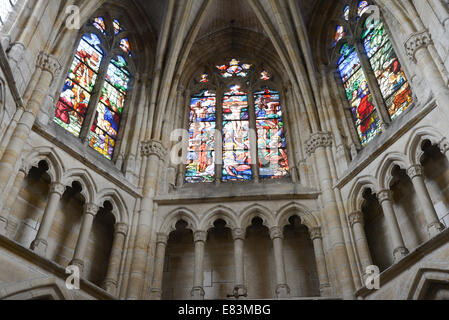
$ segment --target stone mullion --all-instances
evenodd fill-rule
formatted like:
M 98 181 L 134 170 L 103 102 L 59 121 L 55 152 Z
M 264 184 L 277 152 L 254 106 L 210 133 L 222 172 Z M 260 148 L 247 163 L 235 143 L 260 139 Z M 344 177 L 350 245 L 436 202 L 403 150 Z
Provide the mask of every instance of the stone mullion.
M 132 127 L 131 122 L 133 118 L 132 115 L 137 111 L 136 102 L 138 99 L 138 92 L 142 93 L 141 83 L 140 79 L 141 77 L 138 72 L 130 84 L 132 86 L 131 95 L 130 99 L 128 101 L 128 95 L 125 96 L 125 104 L 126 112 L 124 109 L 120 116 L 119 125 L 119 130 L 117 136 L 116 143 L 113 155 L 113 162 L 117 162 L 116 164 L 119 169 L 121 169 L 122 164 L 125 160 L 125 156 L 127 152 L 128 144 L 130 143 L 129 138 L 131 134 L 131 129 Z M 121 160 L 122 163 L 119 162 L 120 156 L 122 156 Z
M 84 262 L 86 251 L 88 246 L 88 242 L 94 220 L 99 210 L 98 206 L 94 204 L 85 204 L 85 211 L 82 218 L 82 222 L 79 235 L 75 249 L 74 255 L 70 265 L 77 266 L 82 274 L 83 270 L 84 272 L 85 260 Z
M 207 232 L 203 231 L 196 231 L 194 233 L 195 255 L 194 266 L 193 283 L 193 287 L 191 293 L 192 298 L 195 300 L 203 300 L 205 295 L 204 288 L 204 257 L 205 243 L 207 239 Z
M 223 144 L 223 108 L 224 90 L 220 87 L 216 92 L 216 127 L 215 148 L 214 146 L 215 154 L 215 171 L 216 179 L 215 181 L 217 185 L 221 184 L 223 175 L 223 151 L 224 153 Z M 217 139 L 219 136 L 219 142 Z
M 340 74 L 337 70 L 333 70 L 333 79 L 331 79 L 331 86 L 334 93 L 339 102 L 337 100 L 337 104 L 339 104 L 343 119 L 342 121 L 350 140 L 350 145 L 351 151 L 353 158 L 357 149 L 361 149 L 361 143 L 359 135 L 352 115 L 352 111 L 345 106 L 349 105 L 344 88 L 344 84 L 342 83 Z M 337 86 L 338 83 L 341 86 Z
M 323 244 L 323 239 L 322 235 L 321 228 L 316 228 L 310 229 L 310 237 L 313 243 L 314 250 L 318 276 L 320 285 L 320 292 L 322 297 L 326 297 L 331 295 L 331 289 L 330 285 L 329 278 L 325 256 Z
M 407 170 L 407 174 L 411 179 L 415 190 L 422 207 L 427 224 L 428 233 L 430 238 L 435 236 L 445 229 L 440 221 L 437 213 L 434 206 L 427 188 L 424 181 L 423 170 L 422 165 L 414 165 Z
M 235 276 L 235 283 L 234 292 L 235 298 L 239 298 L 247 295 L 247 289 L 245 284 L 244 267 L 244 251 L 245 231 L 242 229 L 232 229 L 232 235 L 234 242 L 234 254 Z
M 156 246 L 156 250 L 155 257 L 153 278 L 151 288 L 150 300 L 161 300 L 162 296 L 162 283 L 163 279 L 164 265 L 166 253 L 166 249 L 168 242 L 168 235 L 161 233 L 157 234 Z
M 126 237 L 128 233 L 128 225 L 124 223 L 117 223 L 114 227 L 114 238 L 112 248 L 110 255 L 107 273 L 106 277 L 103 283 L 103 288 L 109 293 L 114 296 L 118 295 L 117 294 L 119 275 L 120 270 Z
M 93 90 L 91 94 L 91 98 L 88 106 L 86 116 L 85 116 L 80 134 L 80 138 L 83 144 L 88 144 L 89 134 L 94 121 L 98 103 L 100 102 L 100 100 L 102 89 L 106 81 L 105 77 L 106 77 L 108 67 L 112 57 L 109 55 L 104 57 L 100 66 L 99 70 L 97 74 L 97 81 Z
M 293 126 L 292 122 L 288 116 L 291 111 L 292 115 L 291 109 L 287 107 L 287 103 L 288 99 L 287 97 L 288 91 L 284 89 L 284 91 L 280 98 L 281 106 L 286 106 L 282 110 L 283 121 L 284 123 L 284 128 L 288 129 L 284 131 L 288 150 L 287 154 L 289 159 L 290 173 L 293 183 L 297 183 L 299 179 L 298 176 L 299 176 L 298 171 L 296 159 L 296 154 L 295 149 L 293 146 Z M 286 112 L 287 108 L 289 110 Z
M 385 102 L 377 80 L 372 69 L 372 67 L 361 42 L 356 42 L 354 46 L 358 55 L 359 59 L 361 63 L 361 67 L 364 73 L 369 86 L 370 91 L 373 98 L 377 113 L 381 121 L 381 125 L 383 130 L 391 123 L 391 118 L 388 112 L 388 109 Z
M 190 90 L 185 90 L 184 93 L 184 100 L 181 107 L 184 112 L 182 116 L 181 128 L 188 128 L 185 130 L 189 130 L 189 120 L 190 110 L 191 98 L 191 94 Z M 178 188 L 183 186 L 185 181 L 186 167 L 186 163 L 182 162 L 184 163 L 179 164 L 178 168 L 177 185 Z M 188 147 L 188 140 L 187 143 L 187 149 Z M 187 135 L 187 139 L 189 138 Z M 179 100 L 182 101 L 182 99 Z
M 290 289 L 287 283 L 287 278 L 286 274 L 283 247 L 283 236 L 282 231 L 279 227 L 275 227 L 270 230 L 270 238 L 272 239 L 273 245 L 274 258 L 275 266 L 275 273 L 277 285 L 276 286 L 276 298 L 288 298 L 290 295 Z
M 249 130 L 250 148 L 251 164 L 253 179 L 253 183 L 258 183 L 260 179 L 259 165 L 258 150 L 258 146 L 257 125 L 254 98 L 253 90 L 249 88 L 248 93 L 248 102 L 249 124 Z
M 58 206 L 66 188 L 65 186 L 59 183 L 52 183 L 50 193 L 48 200 L 39 229 L 37 235 L 35 239 L 31 245 L 31 249 L 37 253 L 42 256 L 46 256 L 46 252 L 48 244 L 48 239 L 51 229 L 53 223 L 55 218 Z
M 373 261 L 371 256 L 364 226 L 364 220 L 363 213 L 359 211 L 350 214 L 349 217 L 350 224 L 354 235 L 354 239 L 356 246 L 361 265 L 363 277 L 365 280 L 367 268 L 373 264 Z
M 392 241 L 393 247 L 393 257 L 395 263 L 399 261 L 406 256 L 409 252 L 405 245 L 402 234 L 400 230 L 396 215 L 393 207 L 392 196 L 392 192 L 389 190 L 381 190 L 378 194 L 378 200 L 382 207 L 383 213 L 384 214 Z

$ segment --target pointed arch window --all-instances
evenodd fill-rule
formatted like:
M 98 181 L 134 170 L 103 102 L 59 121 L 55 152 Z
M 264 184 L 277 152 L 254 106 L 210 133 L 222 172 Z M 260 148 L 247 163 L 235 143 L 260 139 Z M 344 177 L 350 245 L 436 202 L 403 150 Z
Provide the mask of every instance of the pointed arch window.
M 289 168 L 286 145 L 285 130 L 282 118 L 281 97 L 279 92 L 270 88 L 270 84 L 273 78 L 272 74 L 262 67 L 256 74 L 253 64 L 243 63 L 237 58 L 215 66 L 216 73 L 202 73 L 198 75 L 196 88 L 202 88 L 199 94 L 193 95 L 191 99 L 190 116 L 188 162 L 186 170 L 186 182 L 191 183 L 204 182 L 257 181 L 261 179 L 277 179 L 289 176 Z M 207 89 L 218 82 L 220 89 L 213 93 Z M 217 137 L 220 137 L 222 151 L 218 146 Z
M 107 17 L 100 17 L 93 18 L 86 29 L 88 31 L 81 37 L 56 107 L 54 121 L 69 132 L 87 142 L 89 146 L 110 160 L 112 159 L 119 133 L 122 115 L 126 106 L 126 102 L 129 92 L 132 77 L 129 66 L 132 51 L 129 39 L 121 35 L 123 28 L 117 19 L 112 20 Z
M 4 25 L 8 18 L 8 17 L 13 10 L 16 5 L 18 1 L 19 0 L 0 0 L 0 26 Z
M 332 44 L 338 50 L 336 59 L 337 69 L 345 89 L 345 93 L 351 108 L 351 113 L 363 148 L 382 131 L 382 123 L 387 124 L 399 117 L 413 102 L 412 93 L 407 78 L 396 54 L 389 36 L 382 20 L 374 20 L 370 16 L 370 1 L 358 1 L 355 7 L 345 6 L 341 25 L 339 25 Z M 362 30 L 361 34 L 357 34 L 358 30 Z

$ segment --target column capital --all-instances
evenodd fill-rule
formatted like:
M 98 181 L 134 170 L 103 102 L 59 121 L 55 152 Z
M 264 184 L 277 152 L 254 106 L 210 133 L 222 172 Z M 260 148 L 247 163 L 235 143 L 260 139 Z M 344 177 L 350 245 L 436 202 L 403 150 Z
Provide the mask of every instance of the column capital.
M 206 242 L 207 238 L 207 232 L 203 231 L 195 231 L 194 234 L 194 242 Z
M 54 56 L 49 54 L 42 51 L 39 55 L 37 61 L 37 67 L 41 68 L 42 70 L 47 71 L 54 77 L 56 74 L 61 68 L 61 66 L 58 60 Z
M 167 152 L 160 141 L 155 140 L 151 140 L 149 141 L 145 141 L 141 143 L 141 155 L 144 157 L 148 157 L 153 155 L 157 156 L 160 160 L 164 160 L 167 154 Z
M 126 223 L 116 223 L 114 227 L 114 233 L 116 234 L 120 234 L 126 237 L 128 233 L 129 227 Z
M 270 229 L 270 238 L 273 240 L 278 238 L 283 239 L 283 233 L 280 227 L 274 227 Z
M 319 148 L 324 148 L 332 146 L 333 141 L 332 138 L 332 134 L 327 132 L 318 132 L 313 134 L 307 142 L 307 153 L 308 155 L 312 155 Z
M 99 207 L 97 205 L 90 203 L 85 205 L 85 214 L 91 215 L 95 217 L 97 214 L 99 210 Z
M 60 183 L 56 182 L 54 182 L 53 184 L 52 182 L 50 189 L 50 193 L 54 193 L 59 195 L 61 198 L 64 193 L 66 189 L 66 186 Z
M 237 240 L 245 240 L 246 237 L 246 233 L 244 229 L 238 228 L 236 228 L 232 230 L 232 236 L 234 241 Z
M 316 227 L 309 230 L 311 240 L 322 239 L 322 234 L 321 229 L 320 227 Z
M 433 41 L 430 33 L 426 30 L 412 34 L 404 44 L 407 56 L 414 62 L 416 62 L 416 53 L 419 49 L 423 48 L 427 48 L 428 46 L 433 44 Z
M 355 211 L 349 215 L 349 220 L 351 227 L 352 228 L 355 224 L 359 223 L 363 225 L 364 223 L 364 221 L 363 212 L 359 211 Z
M 411 167 L 407 169 L 407 175 L 412 179 L 416 177 L 422 176 L 423 174 L 423 167 L 420 165 L 412 165 Z
M 167 234 L 163 233 L 158 233 L 157 235 L 156 244 L 160 244 L 167 245 L 169 237 Z
M 379 203 L 381 204 L 385 201 L 392 201 L 392 191 L 390 190 L 386 190 L 386 189 L 378 192 L 378 195 L 377 193 Z

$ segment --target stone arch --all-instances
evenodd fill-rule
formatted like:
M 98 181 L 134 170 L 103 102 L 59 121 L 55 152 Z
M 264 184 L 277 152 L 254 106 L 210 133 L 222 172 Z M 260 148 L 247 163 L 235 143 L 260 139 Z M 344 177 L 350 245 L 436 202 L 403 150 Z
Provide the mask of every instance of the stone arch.
M 23 162 L 25 168 L 26 174 L 30 171 L 33 166 L 37 166 L 41 161 L 46 161 L 49 167 L 48 173 L 50 177 L 52 182 L 62 182 L 63 173 L 65 169 L 64 165 L 61 159 L 54 149 L 49 147 L 43 147 L 41 148 L 37 148 L 31 151 L 25 158 Z
M 29 282 L 22 283 L 14 286 L 13 288 L 9 288 L 7 293 L 3 295 L 0 292 L 0 300 L 33 300 L 46 298 L 46 299 L 50 298 L 52 300 L 72 300 L 72 299 L 64 288 L 64 287 L 59 284 L 56 278 L 52 278 L 50 279 L 44 279 L 33 281 L 33 285 Z
M 71 169 L 66 172 L 62 180 L 62 184 L 69 186 L 74 182 L 79 182 L 82 187 L 81 194 L 84 196 L 86 203 L 95 203 L 97 191 L 97 187 L 95 182 L 89 172 L 83 169 Z
M 276 219 L 276 225 L 282 229 L 289 224 L 289 219 L 292 215 L 296 215 L 300 218 L 302 223 L 310 230 L 316 228 L 320 226 L 320 222 L 318 218 L 305 206 L 296 202 L 292 202 L 280 208 L 277 214 Z M 291 211 L 294 210 L 294 212 Z
M 421 127 L 414 130 L 406 146 L 406 153 L 408 157 L 409 163 L 415 165 L 420 164 L 421 159 L 424 154 L 424 152 L 421 147 L 425 140 L 429 140 L 433 145 L 437 145 L 444 154 L 447 149 L 449 149 L 449 143 L 445 137 L 437 130 L 434 128 L 425 126 L 427 127 Z
M 358 178 L 353 184 L 350 190 L 347 210 L 348 214 L 361 210 L 364 201 L 363 194 L 366 189 L 370 188 L 373 192 L 377 193 L 380 189 L 378 183 L 374 177 L 369 175 L 365 175 Z
M 244 230 L 250 226 L 253 219 L 258 217 L 258 218 L 262 219 L 264 225 L 270 229 L 276 226 L 276 223 L 274 218 L 274 214 L 267 208 L 259 204 L 252 204 L 243 210 L 240 215 L 241 216 L 239 224 Z
M 199 230 L 200 223 L 197 217 L 194 212 L 184 207 L 182 207 L 174 210 L 166 216 L 162 222 L 160 227 L 159 232 L 167 235 L 176 230 L 176 225 L 181 219 L 187 223 L 187 229 L 191 229 L 194 232 Z
M 199 229 L 206 231 L 214 227 L 214 222 L 219 219 L 224 220 L 228 228 L 234 229 L 239 227 L 237 216 L 235 212 L 231 209 L 225 206 L 219 205 L 207 211 L 207 213 L 203 217 L 199 225 Z
M 405 155 L 401 153 L 397 152 L 393 152 L 386 155 L 379 166 L 379 168 L 376 173 L 376 176 L 380 189 L 389 189 L 390 184 L 393 178 L 392 173 L 392 169 L 397 165 L 403 169 L 407 170 L 411 165 L 409 161 Z
M 123 198 L 121 194 L 115 189 L 109 188 L 111 189 L 105 189 L 100 191 L 97 196 L 95 203 L 100 206 L 106 201 L 110 201 L 114 208 L 112 212 L 116 220 L 116 223 L 122 223 L 129 224 L 130 219 L 129 214 L 129 208 Z
M 449 289 L 449 270 L 440 268 L 436 266 L 431 267 L 427 267 L 419 269 L 414 275 L 409 290 L 404 293 L 403 299 L 410 300 L 420 300 L 425 299 L 426 295 L 434 284 L 445 284 Z

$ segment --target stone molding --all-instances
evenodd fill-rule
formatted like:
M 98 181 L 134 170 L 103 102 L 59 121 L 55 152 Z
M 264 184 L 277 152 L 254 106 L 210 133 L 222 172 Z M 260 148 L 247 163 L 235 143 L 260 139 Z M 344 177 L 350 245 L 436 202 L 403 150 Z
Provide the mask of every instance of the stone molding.
M 433 41 L 430 33 L 426 30 L 424 31 L 412 34 L 408 40 L 404 44 L 407 56 L 414 62 L 416 62 L 416 56 L 415 56 L 417 51 L 422 48 L 427 48 L 428 46 L 433 44 Z
M 41 52 L 38 57 L 37 62 L 37 67 L 41 68 L 44 71 L 48 71 L 53 77 L 58 73 L 61 68 L 61 66 L 58 60 L 53 56 L 44 52 Z
M 364 219 L 363 214 L 361 211 L 357 211 L 352 213 L 349 215 L 349 221 L 352 229 L 355 224 L 359 223 L 363 225 L 364 223 Z
M 160 244 L 167 245 L 169 236 L 167 234 L 163 233 L 158 233 L 157 235 L 156 244 Z
M 307 154 L 310 155 L 314 154 L 317 149 L 320 148 L 324 148 L 332 146 L 333 141 L 331 133 L 323 132 L 320 132 L 313 134 L 309 140 L 307 142 Z
M 271 240 L 278 239 L 283 239 L 284 236 L 282 231 L 281 228 L 277 227 L 274 227 L 270 229 L 270 236 Z
M 153 155 L 157 156 L 160 160 L 164 160 L 166 158 L 167 152 L 160 141 L 152 140 L 150 141 L 142 142 L 141 147 L 141 153 L 142 157 L 148 157 Z
M 87 214 L 91 215 L 96 216 L 99 210 L 99 207 L 97 205 L 89 203 L 91 204 L 85 204 L 85 214 Z
M 197 231 L 195 232 L 194 233 L 194 242 L 206 242 L 207 238 L 207 232 L 203 231 Z
M 127 236 L 129 228 L 127 224 L 125 223 L 116 223 L 114 227 L 114 232 L 117 236 L 117 234 L 121 234 L 125 237 Z
M 316 240 L 317 239 L 322 239 L 322 235 L 321 228 L 319 227 L 314 228 L 310 229 L 310 237 L 312 241 Z
M 51 184 L 50 193 L 55 193 L 59 195 L 61 198 L 64 193 L 66 189 L 66 186 L 60 183 L 59 183 L 56 182 Z
M 423 176 L 423 167 L 420 165 L 414 165 L 407 169 L 407 175 L 412 179 Z
M 385 201 L 392 201 L 392 191 L 390 190 L 380 190 L 382 191 L 378 192 L 378 199 L 380 204 L 381 204 Z
M 243 242 L 246 238 L 246 234 L 245 230 L 240 228 L 237 228 L 232 230 L 232 236 L 234 241 L 237 240 L 243 240 Z

